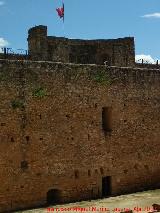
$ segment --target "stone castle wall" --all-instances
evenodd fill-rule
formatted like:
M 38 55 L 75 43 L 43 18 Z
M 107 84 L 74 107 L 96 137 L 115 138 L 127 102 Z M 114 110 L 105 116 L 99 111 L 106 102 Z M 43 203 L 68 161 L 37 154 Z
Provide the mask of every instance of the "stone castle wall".
M 123 66 L 134 66 L 135 62 L 135 57 L 134 38 L 130 37 L 126 38 L 115 39 L 101 40 L 82 40 L 74 39 L 60 38 L 51 36 L 47 36 L 47 26 L 38 26 L 30 29 L 28 33 L 28 44 L 29 54 L 33 60 L 45 60 L 49 61 L 69 63 L 86 64 L 100 64 L 104 65 L 104 62 L 107 61 L 108 65 Z
M 30 59 L 29 55 L 18 54 L 14 54 L 10 53 L 8 54 L 0 53 L 0 59 L 4 59 L 15 60 L 25 60 Z
M 58 203 L 97 198 L 102 197 L 104 191 L 102 181 L 104 177 L 111 177 L 110 195 L 116 195 L 160 187 L 160 145 L 159 141 L 160 135 L 160 73 L 159 69 L 122 68 L 91 65 L 80 65 L 46 62 L 0 60 L 0 148 L 1 152 L 0 159 L 0 180 L 1 184 L 0 191 L 0 212 L 10 211 L 16 209 L 33 207 L 47 204 L 47 192 L 52 189 L 57 189 Z M 109 109 L 109 121 L 104 117 L 103 109 Z

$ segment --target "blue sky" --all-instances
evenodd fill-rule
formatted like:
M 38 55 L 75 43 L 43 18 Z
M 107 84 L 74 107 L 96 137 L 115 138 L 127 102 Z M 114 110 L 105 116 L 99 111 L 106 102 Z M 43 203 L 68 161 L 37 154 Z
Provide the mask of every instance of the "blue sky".
M 63 22 L 57 17 L 56 8 L 62 5 L 62 0 L 0 0 L 0 46 L 7 45 L 7 41 L 9 47 L 27 49 L 27 30 L 31 27 L 37 25 L 48 25 L 48 35 L 63 36 L 71 38 L 92 39 L 102 38 L 103 39 L 123 37 L 134 36 L 135 38 L 136 52 L 137 56 L 142 54 L 149 55 L 155 59 L 160 58 L 160 0 L 64 0 L 65 8 L 65 23 L 63 29 Z

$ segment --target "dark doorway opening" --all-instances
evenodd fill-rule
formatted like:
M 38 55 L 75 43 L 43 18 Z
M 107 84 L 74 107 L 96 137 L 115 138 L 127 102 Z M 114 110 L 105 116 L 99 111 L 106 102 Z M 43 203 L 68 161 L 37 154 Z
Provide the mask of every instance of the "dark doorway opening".
M 56 189 L 52 189 L 48 191 L 47 194 L 47 204 L 50 205 L 59 204 L 61 201 L 60 197 L 61 198 L 60 194 L 61 196 L 60 190 Z
M 100 55 L 99 59 L 98 64 L 103 65 L 111 66 L 111 57 L 110 56 L 106 54 L 101 54 L 103 55 Z
M 107 197 L 111 195 L 111 177 L 109 176 L 105 176 L 107 177 L 103 177 L 102 180 L 102 197 Z

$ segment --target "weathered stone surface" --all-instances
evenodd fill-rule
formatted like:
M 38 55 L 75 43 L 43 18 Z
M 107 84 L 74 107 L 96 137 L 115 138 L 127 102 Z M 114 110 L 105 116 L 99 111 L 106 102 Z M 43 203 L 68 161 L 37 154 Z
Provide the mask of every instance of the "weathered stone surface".
M 104 65 L 104 62 L 109 65 L 122 66 L 135 66 L 135 57 L 134 38 L 130 37 L 115 39 L 110 39 L 88 40 L 72 39 L 53 37 L 55 36 L 47 36 L 47 27 L 42 25 L 31 28 L 28 33 L 29 54 L 33 60 L 45 60 L 59 62 L 83 64 L 99 64 Z
M 128 38 L 112 40 L 100 40 L 90 41 L 65 39 L 47 36 L 47 29 L 44 25 L 29 29 L 29 55 L 25 56 L 0 54 L 0 148 L 1 152 L 0 159 L 0 180 L 1 184 L 0 191 L 0 212 L 10 211 L 16 209 L 20 209 L 43 205 L 52 201 L 60 203 L 99 198 L 159 187 L 160 169 L 160 131 L 160 71 L 158 66 L 148 66 L 141 68 L 135 67 L 134 56 L 134 38 Z M 106 66 L 99 65 L 105 62 Z
M 0 159 L 0 180 L 1 184 L 0 191 L 0 212 L 9 211 L 14 209 L 27 208 L 46 204 L 48 191 L 54 189 L 58 190 L 59 203 L 102 197 L 104 177 L 110 177 L 110 195 L 117 195 L 152 188 L 160 188 L 160 140 L 160 72 L 156 69 L 146 69 L 111 67 L 92 65 L 81 65 L 45 62 L 23 61 L 0 60 L 0 148 L 1 152 Z M 103 107 L 111 107 L 112 111 L 111 121 L 112 131 L 105 132 L 102 124 L 102 111 Z

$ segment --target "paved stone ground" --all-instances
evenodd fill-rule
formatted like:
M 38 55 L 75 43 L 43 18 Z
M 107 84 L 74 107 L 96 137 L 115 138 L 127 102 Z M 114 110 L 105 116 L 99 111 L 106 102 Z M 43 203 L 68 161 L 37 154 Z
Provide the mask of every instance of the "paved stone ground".
M 127 208 L 131 209 L 136 213 L 147 213 L 152 210 L 152 204 L 157 203 L 155 204 L 160 204 L 160 188 L 159 190 L 147 191 L 128 195 L 124 195 L 116 197 L 109 197 L 111 198 L 97 200 L 80 202 L 67 204 L 65 205 L 59 205 L 52 207 L 36 209 L 24 211 L 20 211 L 16 213 L 35 213 L 54 212 L 75 213 L 75 212 L 79 213 L 79 212 L 83 213 L 87 212 L 88 213 L 99 212 L 99 213 L 103 212 L 112 213 L 119 213 L 122 211 L 126 210 Z

